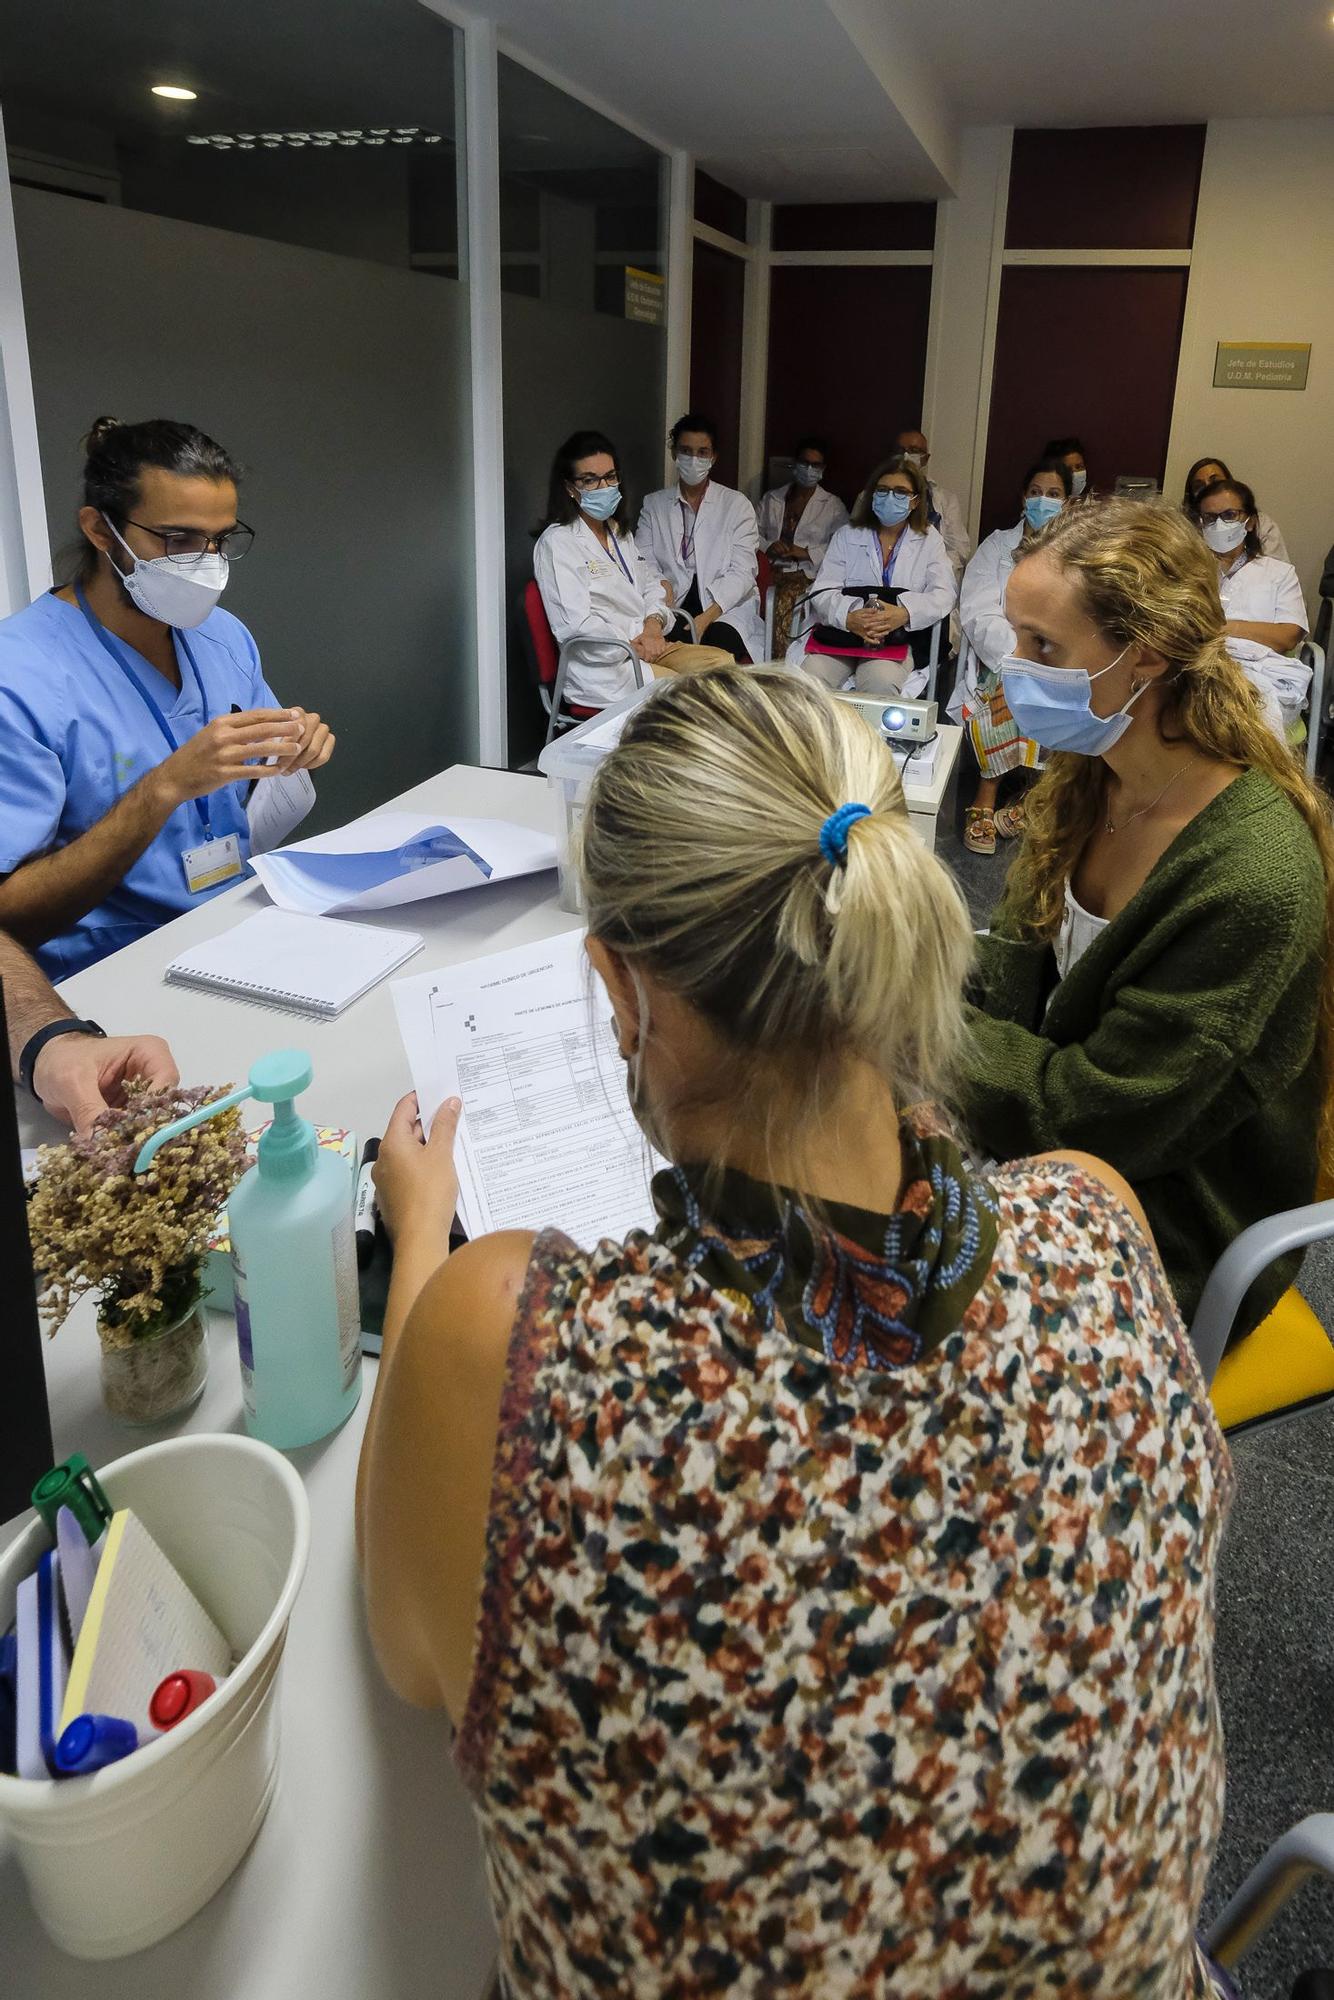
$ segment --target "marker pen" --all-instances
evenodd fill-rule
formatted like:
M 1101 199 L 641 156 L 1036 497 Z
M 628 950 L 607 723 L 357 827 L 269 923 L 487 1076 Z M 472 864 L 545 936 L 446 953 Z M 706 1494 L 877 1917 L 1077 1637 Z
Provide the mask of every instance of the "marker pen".
M 205 1671 L 183 1669 L 168 1675 L 156 1688 L 149 1704 L 149 1720 L 157 1730 L 165 1732 L 183 1720 L 213 1694 L 217 1685 L 213 1676 Z
M 358 1177 L 354 1207 L 354 1221 L 357 1261 L 360 1268 L 368 1264 L 373 1254 L 377 1211 L 372 1170 L 380 1149 L 380 1139 L 368 1139 L 363 1148 Z
M 96 1714 L 84 1714 L 72 1721 L 60 1736 L 54 1755 L 56 1770 L 60 1775 L 88 1775 L 124 1758 L 138 1748 L 138 1734 L 133 1724 L 119 1717 Z

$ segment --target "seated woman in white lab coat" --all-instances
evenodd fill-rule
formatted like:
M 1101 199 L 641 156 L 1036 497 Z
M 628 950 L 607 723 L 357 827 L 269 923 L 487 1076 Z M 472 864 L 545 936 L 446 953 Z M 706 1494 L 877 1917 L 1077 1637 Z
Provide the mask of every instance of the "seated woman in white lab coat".
M 754 507 L 744 494 L 716 483 L 711 477 L 717 454 L 717 428 L 711 419 L 692 411 L 680 418 L 669 433 L 678 476 L 676 483 L 646 496 L 636 532 L 641 549 L 670 587 L 675 606 L 693 617 L 698 638 L 724 650 L 742 664 L 762 662 L 764 655 L 764 623 L 758 596 L 758 533 Z
M 1197 493 L 1194 512 L 1198 526 L 1218 565 L 1220 594 L 1226 619 L 1225 644 L 1253 683 L 1277 704 L 1283 730 L 1292 729 L 1298 720 L 1312 674 L 1303 662 L 1286 658 L 1308 634 L 1308 615 L 1301 586 L 1293 565 L 1263 554 L 1254 495 L 1246 483 L 1219 477 Z
M 1015 561 L 1073 498 L 1073 471 L 1062 457 L 1046 457 L 1029 468 L 1021 483 L 1021 517 L 1016 525 L 994 531 L 981 544 L 965 570 L 961 586 L 959 612 L 962 639 L 958 677 L 947 710 L 952 719 L 965 725 L 979 770 L 979 780 L 973 804 L 965 811 L 964 842 L 972 853 L 995 854 L 997 836 L 1014 837 L 1023 829 L 1023 800 L 996 811 L 999 781 L 1010 770 L 1036 768 L 1040 759 L 1040 747 L 1020 733 L 1005 702 L 1000 675 L 1001 663 L 1014 649 L 1016 635 L 1005 613 L 1005 591 Z
M 842 501 L 822 484 L 828 456 L 824 440 L 809 435 L 798 440 L 792 458 L 791 481 L 765 492 L 758 511 L 759 538 L 773 569 L 773 653 L 781 658 L 789 644 L 791 612 L 798 599 L 809 590 L 835 532 L 849 521 L 848 510 Z
M 925 632 L 952 613 L 957 595 L 954 575 L 942 537 L 928 522 L 924 474 L 901 453 L 877 466 L 857 499 L 848 525 L 836 531 L 820 569 L 802 620 L 805 630 L 788 649 L 787 660 L 836 690 L 854 673 L 857 691 L 876 696 L 899 694 L 913 665 L 908 639 L 912 632 Z M 865 592 L 887 586 L 898 593 L 898 602 L 879 601 Z M 846 649 L 820 633 L 841 632 L 848 641 Z
M 1216 457 L 1206 457 L 1196 461 L 1186 475 L 1182 503 L 1183 511 L 1195 519 L 1199 498 L 1206 486 L 1220 479 L 1231 482 L 1233 477 L 1228 466 Z M 1274 519 L 1262 510 L 1257 510 L 1256 519 L 1262 554 L 1284 562 L 1290 561 L 1284 538 Z
M 534 551 L 534 571 L 549 622 L 559 645 L 578 640 L 569 662 L 562 693 L 572 704 L 599 709 L 628 691 L 636 684 L 637 670 L 624 651 L 627 645 L 657 676 L 728 663 L 729 656 L 719 648 L 675 643 L 669 636 L 676 620 L 659 575 L 637 550 L 621 485 L 615 447 L 600 431 L 575 432 L 557 451 L 552 466 L 546 518 Z

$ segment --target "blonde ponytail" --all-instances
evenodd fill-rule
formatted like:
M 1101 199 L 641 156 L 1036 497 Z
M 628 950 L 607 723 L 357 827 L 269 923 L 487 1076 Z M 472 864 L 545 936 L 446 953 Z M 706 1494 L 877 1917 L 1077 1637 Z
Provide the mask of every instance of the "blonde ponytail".
M 866 1060 L 884 1076 L 898 1105 L 946 1093 L 963 1030 L 961 991 L 972 956 L 972 929 L 955 879 L 913 833 L 891 752 L 854 711 L 805 678 L 773 670 L 726 669 L 666 682 L 636 713 L 592 785 L 582 834 L 582 864 L 590 933 L 702 1012 L 735 1057 L 725 1088 L 762 1081 L 767 1101 L 789 1121 L 814 1101 L 849 1056 Z M 847 830 L 846 858 L 833 863 L 821 852 L 821 829 L 849 801 L 871 808 Z

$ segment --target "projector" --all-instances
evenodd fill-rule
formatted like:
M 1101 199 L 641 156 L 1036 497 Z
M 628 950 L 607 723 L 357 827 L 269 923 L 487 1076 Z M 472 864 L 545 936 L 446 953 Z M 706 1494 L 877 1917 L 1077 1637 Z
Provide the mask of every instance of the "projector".
M 900 742 L 916 745 L 930 741 L 936 734 L 938 707 L 936 702 L 893 697 L 872 697 L 844 692 L 835 697 L 857 710 L 869 727 L 892 744 Z

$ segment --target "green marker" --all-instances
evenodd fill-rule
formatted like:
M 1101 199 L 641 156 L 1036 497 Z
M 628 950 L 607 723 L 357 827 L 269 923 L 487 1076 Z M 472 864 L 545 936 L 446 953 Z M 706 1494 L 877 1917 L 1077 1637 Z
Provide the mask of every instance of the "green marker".
M 30 1501 L 54 1538 L 58 1511 L 64 1505 L 73 1513 L 91 1546 L 96 1542 L 113 1517 L 113 1510 L 85 1455 L 76 1453 L 42 1477 L 33 1490 Z

